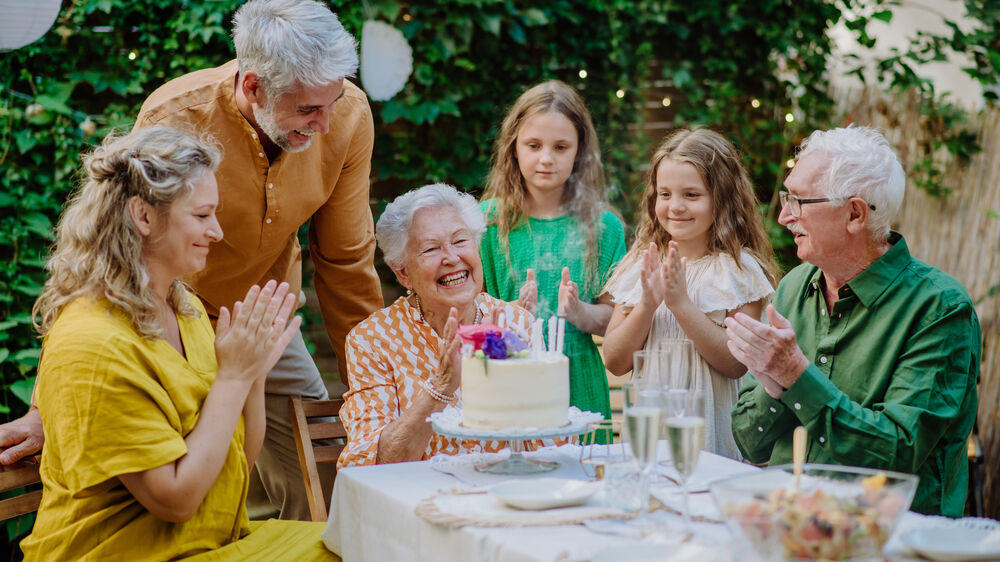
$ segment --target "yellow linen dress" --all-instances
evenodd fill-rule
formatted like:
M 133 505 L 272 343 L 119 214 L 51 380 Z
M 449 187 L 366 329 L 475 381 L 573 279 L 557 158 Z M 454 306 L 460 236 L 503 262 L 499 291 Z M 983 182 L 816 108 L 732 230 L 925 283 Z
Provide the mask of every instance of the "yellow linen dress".
M 217 370 L 213 330 L 198 299 L 191 297 L 199 317 L 177 317 L 186 359 L 163 339 L 144 339 L 134 330 L 129 320 L 108 301 L 86 297 L 67 304 L 45 339 L 36 392 L 46 437 L 41 460 L 43 495 L 33 531 L 21 544 L 27 560 L 170 560 L 205 553 L 238 541 L 239 551 L 225 548 L 234 556 L 220 559 L 247 559 L 247 554 L 262 551 L 273 545 L 262 544 L 255 550 L 245 507 L 249 469 L 243 449 L 244 428 L 241 420 L 229 444 L 224 466 L 193 517 L 184 523 L 168 523 L 148 511 L 119 480 L 118 475 L 148 470 L 175 461 L 188 452 L 184 439 L 194 427 Z M 293 560 L 335 559 L 319 542 L 323 523 L 273 522 L 293 527 L 297 540 L 284 544 Z M 260 542 L 274 543 L 274 533 L 260 533 Z M 315 530 L 312 541 L 300 539 L 305 528 Z

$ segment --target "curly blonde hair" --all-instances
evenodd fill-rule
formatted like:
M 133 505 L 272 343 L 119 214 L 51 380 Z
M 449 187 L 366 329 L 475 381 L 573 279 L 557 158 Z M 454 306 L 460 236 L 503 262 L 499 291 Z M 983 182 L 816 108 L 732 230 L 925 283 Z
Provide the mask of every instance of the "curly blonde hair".
M 82 159 L 86 176 L 82 185 L 69 201 L 56 230 L 57 238 L 47 265 L 50 275 L 33 309 L 36 330 L 42 335 L 47 333 L 64 307 L 77 298 L 87 296 L 106 298 L 123 312 L 143 338 L 162 337 L 162 331 L 155 321 L 157 305 L 143 257 L 143 238 L 130 217 L 127 202 L 136 196 L 151 205 L 161 214 L 166 214 L 173 203 L 191 193 L 194 182 L 217 168 L 221 158 L 220 150 L 208 139 L 200 139 L 174 129 L 158 126 L 106 138 L 100 146 Z M 175 280 L 169 289 L 168 302 L 179 315 L 191 316 L 197 313 L 187 300 L 187 290 L 181 281 Z
M 578 134 L 578 147 L 572 172 L 565 184 L 562 195 L 562 208 L 576 219 L 586 242 L 584 262 L 588 277 L 587 282 L 593 284 L 598 280 L 598 247 L 602 213 L 608 209 L 605 181 L 597 135 L 590 116 L 582 99 L 573 88 L 558 80 L 551 80 L 537 85 L 524 92 L 516 101 L 506 116 L 496 139 L 483 200 L 493 199 L 495 208 L 487 211 L 488 223 L 497 225 L 501 249 L 510 265 L 508 234 L 526 220 L 527 189 L 516 158 L 516 143 L 519 130 L 526 120 L 536 115 L 552 112 L 562 114 L 572 122 Z
M 773 286 L 777 282 L 778 268 L 774 260 L 772 246 L 765 230 L 759 209 L 760 204 L 739 153 L 723 135 L 709 129 L 681 129 L 672 133 L 662 142 L 653 155 L 641 206 L 639 223 L 633 245 L 616 269 L 613 279 L 639 260 L 651 242 L 655 242 L 661 253 L 661 258 L 665 256 L 671 236 L 656 218 L 655 209 L 657 195 L 656 176 L 660 164 L 666 160 L 688 163 L 695 167 L 705 184 L 713 204 L 713 220 L 708 233 L 708 253 L 727 253 L 740 265 L 740 252 L 745 250 L 758 262 Z

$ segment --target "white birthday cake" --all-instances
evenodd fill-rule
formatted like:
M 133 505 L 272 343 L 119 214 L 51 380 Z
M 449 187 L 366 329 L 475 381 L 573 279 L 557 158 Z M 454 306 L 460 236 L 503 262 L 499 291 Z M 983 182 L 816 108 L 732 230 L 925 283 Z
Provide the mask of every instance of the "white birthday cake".
M 463 426 L 485 429 L 501 429 L 511 427 L 558 427 L 568 423 L 569 393 L 569 362 L 565 355 L 555 352 L 528 352 L 522 342 L 521 349 L 507 350 L 518 345 L 498 329 L 496 335 L 510 342 L 501 353 L 496 351 L 496 336 L 493 343 L 463 334 L 463 339 L 475 348 L 474 355 L 463 357 L 461 383 Z M 475 327 L 478 335 L 492 327 Z

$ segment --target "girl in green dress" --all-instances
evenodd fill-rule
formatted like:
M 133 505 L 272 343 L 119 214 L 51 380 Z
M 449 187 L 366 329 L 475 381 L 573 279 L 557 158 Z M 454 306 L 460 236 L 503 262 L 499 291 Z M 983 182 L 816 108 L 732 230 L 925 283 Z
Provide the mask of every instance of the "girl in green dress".
M 603 289 L 613 267 L 626 251 L 622 222 L 609 210 L 597 136 L 589 114 L 580 96 L 567 84 L 549 80 L 522 93 L 504 120 L 494 148 L 492 166 L 481 206 L 487 218 L 488 229 L 480 246 L 486 292 L 500 299 L 517 302 L 542 319 L 556 314 L 567 319 L 564 350 L 570 361 L 571 404 L 585 411 L 595 411 L 611 417 L 608 387 L 605 367 L 591 336 L 604 334 L 613 310 L 611 298 Z

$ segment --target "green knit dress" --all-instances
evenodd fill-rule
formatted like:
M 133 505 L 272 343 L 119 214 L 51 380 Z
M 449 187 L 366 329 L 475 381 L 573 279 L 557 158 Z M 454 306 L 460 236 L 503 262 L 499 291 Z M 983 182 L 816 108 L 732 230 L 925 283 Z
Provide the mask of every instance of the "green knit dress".
M 562 267 L 568 267 L 573 281 L 579 285 L 581 302 L 593 303 L 600 294 L 614 267 L 626 252 L 623 224 L 612 212 L 605 211 L 594 234 L 598 237 L 596 275 L 589 275 L 585 264 L 586 242 L 576 219 L 570 215 L 549 219 L 530 218 L 508 234 L 509 259 L 504 253 L 495 223 L 489 225 L 479 249 L 483 263 L 485 292 L 506 301 L 516 301 L 521 287 L 525 281 L 527 269 L 533 269 L 538 287 L 538 303 L 535 316 L 544 319 L 556 315 Z M 609 391 L 604 365 L 591 336 L 567 322 L 563 349 L 570 362 L 570 403 L 584 411 L 599 412 L 610 419 Z M 488 200 L 480 204 L 489 224 L 495 213 Z

